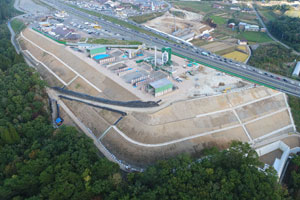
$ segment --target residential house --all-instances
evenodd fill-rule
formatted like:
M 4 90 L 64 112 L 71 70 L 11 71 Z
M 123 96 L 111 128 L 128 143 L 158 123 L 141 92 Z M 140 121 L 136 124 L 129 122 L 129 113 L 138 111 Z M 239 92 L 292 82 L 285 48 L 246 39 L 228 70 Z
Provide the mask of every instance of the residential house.
M 239 26 L 239 30 L 242 31 L 244 30 L 246 25 L 247 25 L 247 23 L 241 22 L 240 22 L 238 26 Z
M 259 26 L 257 25 L 251 25 L 247 24 L 245 27 L 245 31 L 253 31 L 258 32 L 259 30 Z
M 217 4 L 213 4 L 213 8 L 219 9 L 223 9 L 224 7 L 224 6 Z
M 238 42 L 238 45 L 247 45 L 248 43 L 248 41 L 246 40 L 238 40 L 237 44 Z

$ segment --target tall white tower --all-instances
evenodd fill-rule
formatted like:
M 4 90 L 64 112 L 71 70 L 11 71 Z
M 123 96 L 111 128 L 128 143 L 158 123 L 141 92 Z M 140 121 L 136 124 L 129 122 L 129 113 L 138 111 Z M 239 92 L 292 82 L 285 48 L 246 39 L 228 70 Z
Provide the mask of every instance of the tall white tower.
M 153 1 L 152 0 L 151 5 L 152 11 L 155 11 L 155 9 Z

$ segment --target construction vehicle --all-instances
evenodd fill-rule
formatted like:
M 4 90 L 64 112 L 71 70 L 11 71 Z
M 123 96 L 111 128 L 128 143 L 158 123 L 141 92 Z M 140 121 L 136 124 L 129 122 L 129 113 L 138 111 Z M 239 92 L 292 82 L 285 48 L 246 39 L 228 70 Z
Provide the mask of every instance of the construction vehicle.
M 224 93 L 228 93 L 226 92 L 231 90 L 230 86 L 229 88 L 227 88 L 222 91 Z
M 57 116 L 55 120 L 55 124 L 58 126 L 62 125 L 63 121 L 64 121 L 63 118 L 60 117 L 59 107 L 59 103 L 58 105 L 57 101 L 54 102 L 56 102 L 56 106 Z

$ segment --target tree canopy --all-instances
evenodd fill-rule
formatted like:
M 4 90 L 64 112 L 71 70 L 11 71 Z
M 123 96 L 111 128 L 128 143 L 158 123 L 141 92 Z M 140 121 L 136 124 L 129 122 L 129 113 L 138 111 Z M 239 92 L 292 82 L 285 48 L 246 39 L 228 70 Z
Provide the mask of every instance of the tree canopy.
M 287 44 L 294 48 L 298 51 L 300 50 L 300 33 L 299 35 L 300 29 L 300 19 L 298 18 L 293 18 L 283 15 L 281 16 L 275 20 L 269 22 L 268 24 L 268 28 L 271 33 L 277 38 Z
M 273 169 L 269 169 L 265 171 L 259 170 L 261 164 L 255 151 L 247 144 L 243 144 L 240 142 L 234 142 L 228 150 L 220 151 L 213 151 L 198 161 L 194 161 L 188 156 L 182 156 L 176 159 L 158 162 L 155 166 L 149 167 L 144 173 L 128 174 L 128 192 L 125 199 L 239 199 L 243 199 L 247 200 L 252 199 L 284 199 L 287 194 L 277 182 L 277 178 Z

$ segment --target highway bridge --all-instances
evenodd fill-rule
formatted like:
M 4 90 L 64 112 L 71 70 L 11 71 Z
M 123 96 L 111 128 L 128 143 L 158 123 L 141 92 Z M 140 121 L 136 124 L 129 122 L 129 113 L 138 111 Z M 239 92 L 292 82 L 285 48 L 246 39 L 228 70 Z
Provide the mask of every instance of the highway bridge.
M 179 42 L 174 39 L 154 30 L 149 29 L 141 25 L 138 25 L 139 28 L 142 28 L 150 32 L 154 33 L 158 35 L 157 37 L 134 30 L 92 15 L 77 9 L 55 0 L 51 0 L 47 1 L 42 1 L 48 4 L 51 2 L 53 6 L 57 7 L 57 9 L 64 10 L 75 15 L 79 16 L 83 18 L 88 18 L 95 21 L 103 26 L 108 27 L 114 32 L 129 36 L 144 43 L 161 48 L 167 46 L 172 48 L 173 54 L 189 59 L 204 65 L 243 79 L 259 84 L 275 89 L 294 96 L 300 97 L 300 82 L 282 76 L 258 69 L 252 66 L 247 65 L 226 59 L 216 55 L 212 54 L 203 55 L 203 49 L 181 42 Z M 175 41 L 170 43 L 170 40 Z M 164 37 L 165 40 L 160 38 Z

